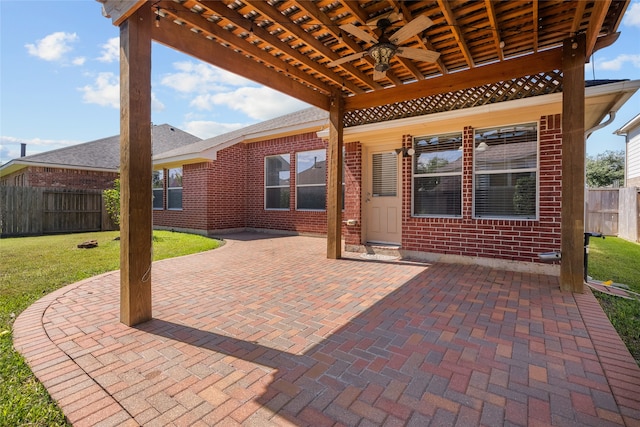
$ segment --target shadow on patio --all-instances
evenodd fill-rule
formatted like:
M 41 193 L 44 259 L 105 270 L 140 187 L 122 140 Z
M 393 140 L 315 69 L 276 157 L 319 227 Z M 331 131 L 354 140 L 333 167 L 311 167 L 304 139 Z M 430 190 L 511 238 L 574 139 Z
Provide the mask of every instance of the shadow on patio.
M 23 313 L 16 323 L 16 345 L 69 418 L 76 425 L 212 425 L 419 425 L 631 425 L 639 419 L 640 371 L 622 347 L 615 375 L 609 375 L 586 323 L 607 321 L 590 294 L 577 296 L 559 291 L 556 277 L 507 272 L 474 266 L 363 261 L 358 258 L 327 260 L 324 256 L 325 239 L 295 237 L 250 239 L 241 234 L 222 249 L 153 264 L 154 320 L 130 329 L 117 321 L 119 275 L 113 272 L 75 284 L 47 296 Z M 621 385 L 619 371 L 627 379 Z

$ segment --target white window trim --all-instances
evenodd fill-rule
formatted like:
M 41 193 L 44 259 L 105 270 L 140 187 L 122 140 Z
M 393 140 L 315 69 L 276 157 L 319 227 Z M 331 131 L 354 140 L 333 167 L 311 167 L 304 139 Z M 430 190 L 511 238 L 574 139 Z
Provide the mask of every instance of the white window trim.
M 306 153 L 320 151 L 325 151 L 325 170 L 326 172 L 327 158 L 327 149 L 316 149 L 314 150 L 308 150 L 297 152 L 295 153 L 296 157 L 296 176 L 295 174 L 296 182 L 295 202 L 296 206 L 295 208 L 297 211 L 310 212 L 326 212 L 326 202 L 324 209 L 314 209 L 298 208 L 298 201 L 299 200 L 298 193 L 298 188 L 311 187 L 325 187 L 325 202 L 326 200 L 327 189 L 326 174 L 325 175 L 325 182 L 322 184 L 298 184 L 298 155 L 302 153 Z
M 415 174 L 415 163 L 412 158 L 411 199 L 411 217 L 416 218 L 462 218 L 464 209 L 464 199 L 463 195 L 464 183 L 464 133 L 460 132 L 462 139 L 463 145 L 460 146 L 463 148 L 462 162 L 463 166 L 459 172 L 432 173 L 422 174 Z M 415 178 L 430 177 L 440 177 L 444 176 L 461 176 L 460 193 L 460 215 L 447 215 L 419 214 L 415 214 L 415 194 L 414 190 L 415 182 Z M 414 137 L 412 141 L 413 148 L 415 149 L 415 139 L 441 135 L 444 134 L 436 134 L 430 135 Z M 446 134 L 452 134 L 458 132 L 451 132 Z
M 476 220 L 493 220 L 518 221 L 527 222 L 540 220 L 540 121 L 521 122 L 473 129 L 472 143 L 473 145 L 472 176 L 472 218 Z M 476 172 L 475 139 L 476 131 L 492 128 L 498 128 L 522 125 L 533 124 L 536 124 L 536 168 L 496 170 Z M 476 199 L 475 195 L 477 175 L 503 174 L 508 173 L 526 173 L 529 172 L 536 172 L 535 218 L 528 218 L 520 216 L 476 216 L 475 203 Z
M 156 191 L 160 190 L 162 195 L 162 207 L 153 207 L 153 210 L 158 211 L 165 210 L 165 169 L 161 169 L 159 170 L 155 170 L 151 173 L 157 172 L 161 172 L 162 174 L 162 187 L 154 187 L 153 184 L 153 177 L 152 180 L 152 196 Z M 152 203 L 153 205 L 153 200 Z
M 170 171 L 174 169 L 181 169 L 182 179 L 184 179 L 184 171 L 182 167 L 178 168 L 175 168 L 167 169 L 167 185 L 166 196 L 167 204 L 166 202 L 167 210 L 178 211 L 182 211 L 184 207 L 176 208 L 170 208 L 169 205 L 169 191 L 178 189 L 183 190 L 183 186 L 177 187 L 169 187 L 168 184 L 171 178 L 170 177 Z M 183 197 L 181 201 L 181 206 L 183 206 L 184 201 Z
M 283 185 L 271 186 L 267 185 L 267 159 L 273 157 L 289 156 L 289 164 L 291 160 L 291 153 L 282 153 L 284 154 L 265 155 L 263 163 L 264 195 L 263 206 L 265 211 L 290 211 L 290 203 L 288 208 L 271 208 L 267 207 L 267 189 L 276 188 L 290 188 L 290 183 L 287 185 Z M 291 197 L 291 194 L 288 196 Z M 291 176 L 291 170 L 290 173 Z

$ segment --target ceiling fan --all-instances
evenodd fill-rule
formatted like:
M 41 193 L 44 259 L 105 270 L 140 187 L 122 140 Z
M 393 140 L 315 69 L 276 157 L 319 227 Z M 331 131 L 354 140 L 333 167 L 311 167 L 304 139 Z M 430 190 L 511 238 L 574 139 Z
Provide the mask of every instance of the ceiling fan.
M 398 46 L 404 41 L 433 25 L 433 21 L 425 15 L 420 15 L 391 35 L 387 37 L 386 30 L 392 26 L 392 22 L 388 18 L 384 18 L 377 20 L 376 25 L 380 32 L 378 40 L 367 32 L 352 24 L 341 25 L 340 29 L 345 31 L 360 39 L 373 45 L 367 50 L 340 58 L 327 64 L 331 67 L 361 58 L 368 55 L 375 60 L 373 80 L 379 80 L 385 77 L 387 71 L 390 67 L 389 61 L 395 55 L 419 61 L 430 62 L 434 62 L 439 58 L 440 53 L 424 49 Z

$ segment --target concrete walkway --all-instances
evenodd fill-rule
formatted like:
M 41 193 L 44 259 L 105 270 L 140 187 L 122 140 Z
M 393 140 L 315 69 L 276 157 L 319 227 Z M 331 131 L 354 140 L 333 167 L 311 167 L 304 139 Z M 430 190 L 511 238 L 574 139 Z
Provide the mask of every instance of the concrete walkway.
M 365 260 L 354 254 L 342 260 L 326 260 L 324 238 L 238 234 L 229 236 L 226 246 L 213 251 L 154 263 L 152 272 L 154 319 L 133 329 L 119 323 L 119 272 L 109 273 L 76 283 L 46 296 L 21 314 L 14 324 L 14 344 L 75 426 L 195 426 L 200 425 L 291 426 L 396 426 L 549 426 L 640 426 L 640 371 L 590 292 L 579 295 L 561 293 L 555 277 L 509 272 L 470 265 L 422 264 Z

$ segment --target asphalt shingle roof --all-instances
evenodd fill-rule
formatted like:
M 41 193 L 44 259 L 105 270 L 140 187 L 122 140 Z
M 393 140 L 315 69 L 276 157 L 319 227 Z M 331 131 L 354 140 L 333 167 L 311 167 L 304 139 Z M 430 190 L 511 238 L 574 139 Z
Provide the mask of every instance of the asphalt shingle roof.
M 119 135 L 109 137 L 50 151 L 22 157 L 14 160 L 19 162 L 70 166 L 79 167 L 109 169 L 118 170 L 120 161 L 120 144 Z M 152 149 L 154 155 L 195 143 L 202 140 L 197 137 L 168 124 L 152 126 Z
M 282 129 L 293 126 L 302 126 L 307 123 L 311 123 L 329 118 L 329 113 L 319 108 L 311 107 L 272 119 L 251 125 L 192 144 L 161 153 L 161 154 L 153 156 L 156 160 L 160 159 L 199 153 L 203 151 L 235 140 L 239 140 L 248 135 L 257 134 Z

